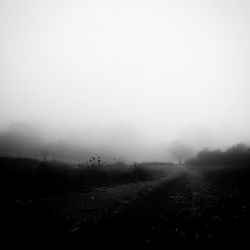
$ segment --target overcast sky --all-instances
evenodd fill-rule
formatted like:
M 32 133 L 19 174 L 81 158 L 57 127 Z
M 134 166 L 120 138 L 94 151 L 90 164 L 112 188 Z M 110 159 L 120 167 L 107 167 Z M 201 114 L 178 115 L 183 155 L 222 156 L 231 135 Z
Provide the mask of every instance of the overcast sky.
M 212 138 L 218 145 L 250 139 L 250 48 L 250 2 L 246 0 L 130 0 L 123 1 L 97 0 L 1 0 L 0 5 L 0 126 L 1 130 L 16 122 L 39 125 L 43 128 L 54 128 L 53 133 L 62 135 L 63 129 L 81 129 L 91 132 L 93 141 L 103 138 L 114 128 L 118 128 L 121 124 L 128 130 L 133 130 L 131 140 L 135 134 L 149 142 L 158 143 L 181 139 L 197 140 L 201 145 L 204 139 L 197 139 L 197 135 L 192 136 L 195 132 L 203 138 Z

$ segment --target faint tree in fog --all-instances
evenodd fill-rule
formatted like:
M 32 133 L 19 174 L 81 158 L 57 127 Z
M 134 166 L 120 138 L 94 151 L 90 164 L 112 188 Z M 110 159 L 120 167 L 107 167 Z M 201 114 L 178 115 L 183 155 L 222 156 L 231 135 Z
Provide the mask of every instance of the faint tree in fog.
M 190 147 L 186 145 L 179 141 L 174 141 L 171 146 L 170 146 L 168 150 L 170 155 L 176 159 L 174 160 L 177 160 L 179 165 L 182 165 L 185 161 L 188 158 L 193 156 L 194 154 L 194 150 Z

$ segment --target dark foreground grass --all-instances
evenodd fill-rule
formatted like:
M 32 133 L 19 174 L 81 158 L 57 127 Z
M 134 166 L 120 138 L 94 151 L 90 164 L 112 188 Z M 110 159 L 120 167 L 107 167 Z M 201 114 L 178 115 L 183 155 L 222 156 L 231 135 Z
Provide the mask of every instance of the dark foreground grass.
M 174 178 L 168 179 L 145 196 L 140 197 L 119 213 L 113 213 L 119 204 L 115 201 L 108 214 L 97 221 L 94 210 L 89 212 L 90 220 L 77 224 L 78 230 L 72 230 L 71 224 L 67 217 L 55 212 L 54 208 L 46 205 L 45 199 L 39 199 L 31 201 L 19 201 L 15 200 L 7 201 L 0 198 L 0 205 L 2 209 L 0 213 L 0 226 L 3 230 L 3 239 L 9 243 L 15 242 L 24 246 L 30 246 L 34 249 L 41 245 L 43 249 L 53 247 L 67 249 L 145 249 L 218 249 L 249 249 L 250 199 L 250 189 L 244 189 L 238 182 L 239 178 L 243 173 L 237 175 L 231 172 L 225 173 L 225 168 L 229 171 L 227 167 L 210 166 L 206 173 L 203 166 L 203 172 L 187 171 L 185 170 Z M 249 183 L 245 172 L 245 183 Z M 227 181 L 222 183 L 223 175 Z M 230 179 L 235 184 L 229 184 Z M 85 209 L 80 213 L 87 213 Z M 62 206 L 67 206 L 65 202 Z
M 18 199 L 33 199 L 40 196 L 47 196 L 56 195 L 102 185 L 111 185 L 148 180 L 153 178 L 155 174 L 154 170 L 135 164 L 129 165 L 119 162 L 109 165 L 95 164 L 87 165 L 83 164 L 75 165 L 60 163 L 53 161 L 42 161 L 24 158 L 14 158 L 0 157 L 0 194 L 5 195 L 6 197 Z
M 97 224 L 82 224 L 77 232 L 63 237 L 55 238 L 51 241 L 55 244 L 62 243 L 69 248 L 98 249 L 193 249 L 249 249 L 249 233 L 248 226 L 250 221 L 249 206 L 249 193 L 242 193 L 240 188 L 232 188 L 231 190 L 215 184 L 205 177 L 201 175 L 193 175 L 187 172 L 163 183 L 150 194 L 146 197 L 136 202 L 130 209 L 115 217 L 104 219 Z M 47 243 L 52 244 L 49 239 Z

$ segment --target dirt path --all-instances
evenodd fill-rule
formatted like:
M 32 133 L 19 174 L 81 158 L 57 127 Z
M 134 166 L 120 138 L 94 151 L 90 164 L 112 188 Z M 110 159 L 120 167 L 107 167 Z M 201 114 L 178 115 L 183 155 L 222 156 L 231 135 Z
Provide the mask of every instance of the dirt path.
M 95 225 L 82 224 L 77 232 L 69 236 L 66 241 L 70 244 L 82 244 L 88 249 L 97 249 L 98 247 L 104 249 L 127 249 L 131 248 L 148 249 L 180 249 L 190 247 L 193 249 L 228 249 L 233 246 L 239 248 L 240 243 L 245 243 L 249 240 L 243 227 L 248 226 L 249 221 L 248 206 L 245 198 L 239 201 L 239 196 L 236 189 L 224 189 L 213 184 L 207 179 L 202 176 L 190 171 L 182 171 L 182 173 L 171 179 L 166 180 L 149 194 L 136 202 L 129 209 L 125 210 L 116 216 L 104 218 Z
M 74 237 L 85 227 L 91 227 L 98 228 L 103 221 L 112 221 L 126 213 L 139 201 L 144 199 L 154 191 L 162 183 L 179 175 L 182 169 L 178 169 L 169 166 L 166 171 L 164 167 L 164 174 L 159 178 L 152 180 L 113 186 L 104 186 L 67 194 L 68 195 L 55 196 L 48 198 L 40 198 L 33 200 L 17 200 L 0 197 L 0 233 L 1 239 L 5 239 L 8 244 L 18 242 L 25 245 L 29 244 L 31 245 L 39 243 L 47 245 L 53 242 L 57 244 L 64 241 L 61 239 L 66 239 Z
M 30 204 L 16 204 L 6 203 L 0 216 L 1 226 L 10 238 L 4 237 L 10 242 L 12 238 L 26 244 L 28 240 L 33 244 L 39 244 L 45 247 L 51 246 L 75 249 L 81 248 L 86 249 L 157 249 L 237 249 L 243 249 L 243 244 L 248 244 L 249 232 L 248 227 L 250 223 L 250 199 L 249 190 L 244 191 L 234 187 L 224 187 L 217 185 L 207 178 L 201 175 L 183 168 L 169 172 L 161 179 L 112 187 L 100 187 L 84 193 L 75 193 L 64 196 L 41 200 Z
M 82 224 L 89 225 L 89 224 L 94 225 L 98 224 L 100 220 L 123 214 L 132 207 L 139 201 L 144 199 L 152 193 L 157 188 L 167 181 L 175 178 L 183 173 L 183 169 L 179 168 L 170 168 L 161 177 L 154 180 L 137 182 L 138 183 L 129 183 L 121 185 L 111 186 L 102 186 L 85 192 L 73 193 L 66 195 L 51 198 L 47 198 L 42 201 L 47 204 L 54 213 L 67 220 L 70 225 L 69 233 L 73 233 L 79 230 Z

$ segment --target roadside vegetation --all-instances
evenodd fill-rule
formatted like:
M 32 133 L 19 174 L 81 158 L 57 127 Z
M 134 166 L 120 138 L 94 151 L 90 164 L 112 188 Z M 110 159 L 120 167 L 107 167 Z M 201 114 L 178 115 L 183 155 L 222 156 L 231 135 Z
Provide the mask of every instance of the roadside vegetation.
M 234 146 L 225 151 L 215 150 L 212 151 L 208 150 L 201 151 L 196 157 L 187 160 L 186 163 L 190 168 L 199 172 L 203 173 L 203 174 L 219 184 L 228 185 L 226 186 L 249 187 L 250 185 L 250 147 L 246 145 L 242 144 L 238 144 Z
M 111 185 L 142 181 L 153 179 L 157 175 L 155 171 L 141 164 L 135 164 L 128 165 L 122 162 L 116 162 L 112 164 L 107 164 L 102 161 L 100 157 L 92 156 L 87 163 L 75 165 L 57 162 L 55 159 L 49 159 L 46 155 L 42 161 L 28 158 L 14 158 L 0 157 L 0 193 L 9 197 L 24 199 L 32 199 L 41 196 L 48 196 L 75 191 L 79 191 L 98 186 L 105 185 Z

